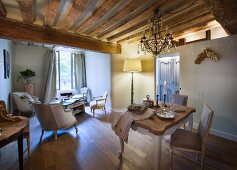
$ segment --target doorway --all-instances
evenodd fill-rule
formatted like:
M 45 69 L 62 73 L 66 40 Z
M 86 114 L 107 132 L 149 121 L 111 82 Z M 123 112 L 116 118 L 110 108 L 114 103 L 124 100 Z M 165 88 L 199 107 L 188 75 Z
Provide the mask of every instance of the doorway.
M 179 53 L 169 53 L 171 54 L 160 55 L 160 58 L 157 57 L 156 60 L 156 95 L 159 95 L 159 99 L 160 101 L 164 101 L 164 95 L 166 95 L 166 100 L 167 102 L 171 102 L 173 93 L 174 94 L 179 94 L 179 89 L 180 91 L 179 84 Z

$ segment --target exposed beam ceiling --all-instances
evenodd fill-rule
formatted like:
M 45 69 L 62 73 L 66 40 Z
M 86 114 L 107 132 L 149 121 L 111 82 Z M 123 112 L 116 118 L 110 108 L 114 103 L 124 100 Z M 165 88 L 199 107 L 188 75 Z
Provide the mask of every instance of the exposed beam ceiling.
M 49 35 L 53 36 L 56 44 L 60 44 L 59 40 L 55 40 L 57 33 L 61 35 L 62 45 L 67 41 L 67 46 L 71 46 L 83 48 L 88 48 L 92 50 L 97 50 L 102 52 L 109 51 L 113 53 L 118 52 L 120 47 L 115 44 L 131 41 L 138 41 L 142 32 L 148 33 L 148 19 L 153 13 L 155 9 L 159 8 L 163 15 L 163 26 L 168 28 L 173 32 L 174 38 L 181 35 L 185 32 L 192 30 L 205 30 L 209 27 L 208 23 L 216 20 L 231 34 L 237 34 L 237 5 L 236 0 L 142 0 L 56 0 L 17 0 L 13 1 L 5 0 L 0 0 L 0 15 L 1 21 L 6 21 L 3 23 L 15 23 L 21 26 L 20 28 L 13 26 L 17 31 L 21 29 L 28 29 L 32 30 L 37 27 L 36 35 L 43 36 L 47 35 L 47 30 Z M 17 39 L 25 39 L 26 37 L 22 34 L 18 34 Z M 40 42 L 47 40 L 47 44 L 50 39 L 40 37 Z M 7 37 L 8 33 L 4 31 L 5 35 L 1 32 L 2 37 Z M 28 34 L 28 41 L 33 41 L 34 37 L 30 39 Z M 112 47 L 114 50 L 108 50 L 107 47 Z M 39 29 L 44 33 L 37 33 Z M 101 46 L 93 47 L 99 44 L 104 44 Z M 87 44 L 88 40 L 93 44 Z M 79 38 L 83 43 L 78 42 Z M 8 38 L 14 38 L 12 36 Z M 69 36 L 70 38 L 64 37 Z

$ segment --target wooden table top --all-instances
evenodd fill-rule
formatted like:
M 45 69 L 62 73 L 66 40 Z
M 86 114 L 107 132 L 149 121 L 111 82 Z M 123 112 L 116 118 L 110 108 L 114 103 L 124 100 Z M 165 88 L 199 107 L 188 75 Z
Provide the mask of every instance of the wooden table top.
M 175 112 L 175 118 L 173 119 L 163 119 L 156 116 L 151 117 L 153 118 L 143 120 L 135 121 L 134 120 L 133 125 L 138 126 L 136 127 L 141 127 L 148 130 L 152 133 L 156 135 L 163 135 L 167 129 L 168 129 L 180 123 L 186 119 L 189 115 L 196 111 L 196 109 L 192 107 L 188 107 L 182 106 L 180 107 L 183 107 L 185 111 L 179 112 Z M 179 106 L 180 105 L 173 105 L 175 106 Z
M 4 121 L 0 122 L 0 128 L 3 128 L 4 130 L 0 132 L 1 133 L 0 138 L 0 147 L 4 146 L 7 143 L 11 140 L 13 140 L 20 135 L 27 126 L 28 126 L 29 122 L 28 118 L 24 117 L 21 116 L 22 120 L 17 122 L 9 121 Z

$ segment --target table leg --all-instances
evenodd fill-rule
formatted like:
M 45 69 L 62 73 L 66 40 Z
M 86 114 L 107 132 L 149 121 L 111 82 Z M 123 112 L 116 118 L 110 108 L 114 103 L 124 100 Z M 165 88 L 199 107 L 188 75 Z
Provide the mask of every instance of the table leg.
M 18 138 L 18 153 L 19 165 L 19 169 L 22 170 L 23 170 L 23 132 Z
M 120 148 L 121 146 L 120 150 L 121 149 L 119 153 L 119 159 L 123 158 L 122 157 L 122 156 L 124 149 L 124 142 L 122 138 L 118 138 L 120 139 Z
M 162 147 L 161 149 L 162 143 L 162 136 L 155 135 L 153 138 L 155 150 L 154 151 L 154 168 L 155 170 L 159 170 L 160 169 L 161 155 L 162 149 L 161 151 Z
M 193 123 L 193 115 L 192 113 L 189 117 L 188 122 L 188 130 L 192 131 Z

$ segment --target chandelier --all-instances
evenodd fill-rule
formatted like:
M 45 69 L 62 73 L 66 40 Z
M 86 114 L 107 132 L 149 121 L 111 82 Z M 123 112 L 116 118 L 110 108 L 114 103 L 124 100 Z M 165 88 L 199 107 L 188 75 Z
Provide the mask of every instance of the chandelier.
M 138 54 L 140 50 L 144 52 L 152 53 L 155 57 L 163 51 L 169 50 L 174 47 L 177 47 L 175 46 L 175 42 L 173 39 L 172 34 L 171 32 L 164 35 L 162 35 L 162 32 L 165 31 L 165 30 L 162 25 L 162 17 L 160 11 L 159 13 L 159 9 L 156 9 L 154 13 L 155 14 L 151 16 L 148 22 L 149 26 L 150 35 L 146 37 L 145 32 L 144 30 L 142 37 L 138 46 Z

